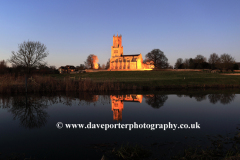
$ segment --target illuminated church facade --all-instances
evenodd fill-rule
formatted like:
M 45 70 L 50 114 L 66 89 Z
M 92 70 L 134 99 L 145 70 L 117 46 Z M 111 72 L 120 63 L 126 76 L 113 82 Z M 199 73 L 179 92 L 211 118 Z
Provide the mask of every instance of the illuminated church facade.
M 113 39 L 113 46 L 111 46 L 111 51 L 110 66 L 109 70 L 139 70 L 148 69 L 152 69 L 154 65 L 151 63 L 144 64 L 143 61 L 143 59 L 141 53 L 139 54 L 127 55 L 123 55 L 122 37 L 121 35 L 119 36 L 117 35 L 116 37 L 114 34 Z

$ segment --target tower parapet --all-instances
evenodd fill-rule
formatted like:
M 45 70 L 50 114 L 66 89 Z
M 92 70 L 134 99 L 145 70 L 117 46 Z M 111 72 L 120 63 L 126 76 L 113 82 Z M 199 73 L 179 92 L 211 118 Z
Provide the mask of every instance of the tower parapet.
M 123 55 L 123 51 L 122 40 L 122 36 L 117 34 L 117 36 L 113 35 L 113 46 L 111 48 L 111 55 L 112 59 L 114 57 L 119 57 Z

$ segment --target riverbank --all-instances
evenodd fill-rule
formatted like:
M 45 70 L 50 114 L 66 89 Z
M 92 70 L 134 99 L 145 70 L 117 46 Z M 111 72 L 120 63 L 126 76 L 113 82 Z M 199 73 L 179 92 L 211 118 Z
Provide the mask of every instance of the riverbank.
M 240 76 L 232 75 L 228 75 L 216 73 L 198 72 L 183 72 L 161 71 L 131 71 L 127 72 L 119 71 L 115 72 L 99 72 L 81 73 L 72 75 L 66 74 L 38 75 L 34 75 L 28 78 L 28 85 L 27 90 L 34 93 L 39 92 L 57 92 L 61 91 L 72 92 L 83 92 L 87 91 L 96 92 L 106 92 L 110 91 L 131 90 L 157 90 L 170 89 L 174 89 L 201 88 L 240 88 Z M 18 93 L 26 91 L 25 84 L 25 76 L 1 75 L 0 78 L 0 93 Z

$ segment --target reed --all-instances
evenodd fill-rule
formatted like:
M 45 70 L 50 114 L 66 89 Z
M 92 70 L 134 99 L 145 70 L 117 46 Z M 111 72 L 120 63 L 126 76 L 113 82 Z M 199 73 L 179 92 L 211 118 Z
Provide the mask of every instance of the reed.
M 46 92 L 58 92 L 62 91 L 69 92 L 81 92 L 92 91 L 90 92 L 96 91 L 105 92 L 114 90 L 131 89 L 133 88 L 131 87 L 126 87 L 127 85 L 122 84 L 108 80 L 101 82 L 95 82 L 90 79 L 91 78 L 83 79 L 79 79 L 75 80 L 68 77 L 61 79 L 54 78 L 50 76 L 45 76 L 35 75 L 29 78 L 28 79 L 28 83 L 27 90 L 29 93 Z M 0 93 L 18 93 L 25 92 L 25 78 L 26 77 L 22 76 L 15 77 L 11 75 L 5 75 L 0 77 Z
M 27 89 L 29 93 L 48 92 L 96 92 L 104 92 L 115 91 L 138 90 L 159 90 L 168 89 L 205 88 L 240 88 L 240 79 L 237 77 L 226 78 L 214 77 L 204 78 L 204 73 L 200 79 L 200 77 L 196 78 L 196 76 L 200 76 L 198 72 L 197 75 L 191 75 L 193 78 L 185 79 L 170 78 L 166 76 L 159 79 L 149 78 L 142 80 L 134 79 L 136 80 L 130 80 L 126 76 L 127 81 L 123 81 L 118 78 L 104 78 L 98 79 L 89 77 L 83 78 L 74 78 L 67 76 L 61 78 L 52 76 L 36 75 L 31 76 L 28 80 L 28 85 Z M 25 76 L 21 75 L 17 76 L 9 74 L 0 75 L 0 93 L 20 93 L 26 91 L 25 84 Z

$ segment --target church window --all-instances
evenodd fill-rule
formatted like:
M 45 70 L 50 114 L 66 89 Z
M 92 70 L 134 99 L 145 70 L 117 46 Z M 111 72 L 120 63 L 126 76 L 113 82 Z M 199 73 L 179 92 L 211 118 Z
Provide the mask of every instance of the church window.
M 132 62 L 136 62 L 136 59 L 138 58 L 132 58 Z

